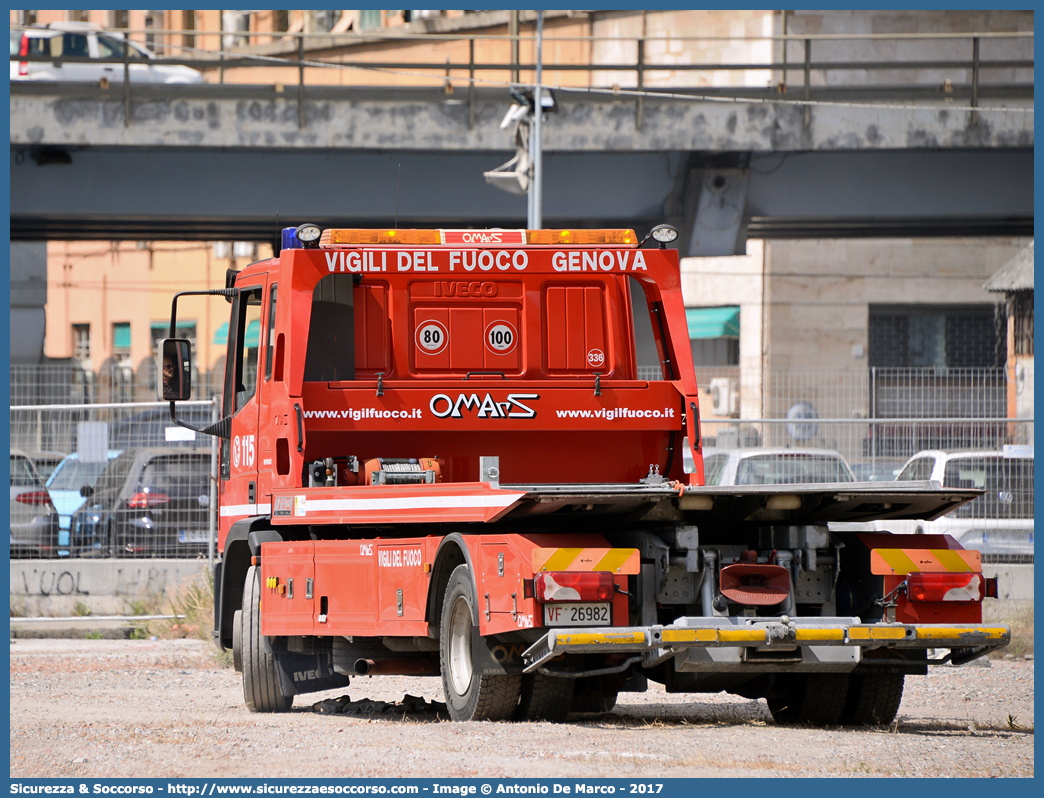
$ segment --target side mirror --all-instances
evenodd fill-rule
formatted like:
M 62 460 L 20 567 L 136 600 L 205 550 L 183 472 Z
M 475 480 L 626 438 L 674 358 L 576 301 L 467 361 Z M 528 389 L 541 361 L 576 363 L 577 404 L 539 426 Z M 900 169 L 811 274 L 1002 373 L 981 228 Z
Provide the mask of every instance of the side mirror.
M 187 339 L 164 339 L 161 347 L 162 361 L 161 375 L 162 379 L 162 399 L 168 401 L 181 401 L 188 400 L 191 395 L 191 370 L 192 366 L 191 345 Z

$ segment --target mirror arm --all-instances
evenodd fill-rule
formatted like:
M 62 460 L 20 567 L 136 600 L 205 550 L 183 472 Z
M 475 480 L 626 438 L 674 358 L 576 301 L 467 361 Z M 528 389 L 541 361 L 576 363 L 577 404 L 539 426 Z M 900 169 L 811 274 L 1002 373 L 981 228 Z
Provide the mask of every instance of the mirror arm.
M 236 296 L 240 293 L 238 288 L 228 288 L 224 289 L 216 289 L 201 291 L 187 291 L 176 293 L 172 300 L 171 318 L 170 323 L 169 338 L 176 338 L 176 330 L 177 304 L 178 298 L 182 296 L 199 295 L 216 295 L 231 298 Z
M 226 439 L 231 439 L 231 417 L 229 416 L 223 418 L 212 424 L 201 427 L 196 427 L 182 421 L 176 417 L 175 408 L 175 401 L 170 401 L 170 417 L 172 422 L 178 426 L 200 433 Z
M 227 417 L 203 428 L 197 428 L 176 418 L 175 401 L 170 401 L 170 413 L 171 421 L 177 425 L 194 431 L 227 439 L 231 438 L 231 418 Z M 201 291 L 185 291 L 176 293 L 172 300 L 169 334 L 169 338 L 176 338 L 177 303 L 180 296 L 203 295 L 213 295 L 222 296 L 231 299 L 239 294 L 239 288 L 232 287 L 223 289 L 216 289 Z

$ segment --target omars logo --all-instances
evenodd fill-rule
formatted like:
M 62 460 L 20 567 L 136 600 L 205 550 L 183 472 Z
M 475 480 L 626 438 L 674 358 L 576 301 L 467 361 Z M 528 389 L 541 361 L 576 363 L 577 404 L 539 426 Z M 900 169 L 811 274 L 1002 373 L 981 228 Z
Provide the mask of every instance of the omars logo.
M 462 393 L 455 399 L 445 394 L 438 394 L 432 397 L 429 406 L 432 413 L 438 418 L 462 418 L 465 410 L 479 418 L 535 418 L 536 411 L 523 402 L 538 400 L 540 396 L 534 393 L 509 393 L 504 401 L 495 400 L 488 392 L 481 399 L 477 393 L 467 394 Z

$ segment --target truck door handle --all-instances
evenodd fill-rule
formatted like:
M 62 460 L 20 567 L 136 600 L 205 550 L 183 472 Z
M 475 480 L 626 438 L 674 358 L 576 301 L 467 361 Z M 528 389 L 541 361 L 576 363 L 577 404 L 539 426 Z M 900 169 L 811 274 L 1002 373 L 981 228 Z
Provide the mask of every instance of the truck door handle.
M 692 448 L 697 451 L 700 447 L 701 439 L 700 418 L 698 406 L 695 402 L 690 402 L 690 407 L 693 414 L 693 429 L 691 435 L 691 440 L 693 441 Z
M 303 452 L 303 416 L 301 406 L 295 402 L 294 407 L 297 423 L 298 440 L 297 441 L 297 452 Z

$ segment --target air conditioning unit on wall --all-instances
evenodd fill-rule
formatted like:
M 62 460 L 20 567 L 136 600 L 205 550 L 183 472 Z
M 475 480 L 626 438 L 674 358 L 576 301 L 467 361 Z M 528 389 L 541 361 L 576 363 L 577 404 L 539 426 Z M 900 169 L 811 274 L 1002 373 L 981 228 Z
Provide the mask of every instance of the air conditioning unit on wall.
M 715 378 L 710 381 L 710 389 L 712 401 L 713 412 L 719 416 L 737 417 L 739 413 L 739 386 L 736 380 L 729 378 Z

